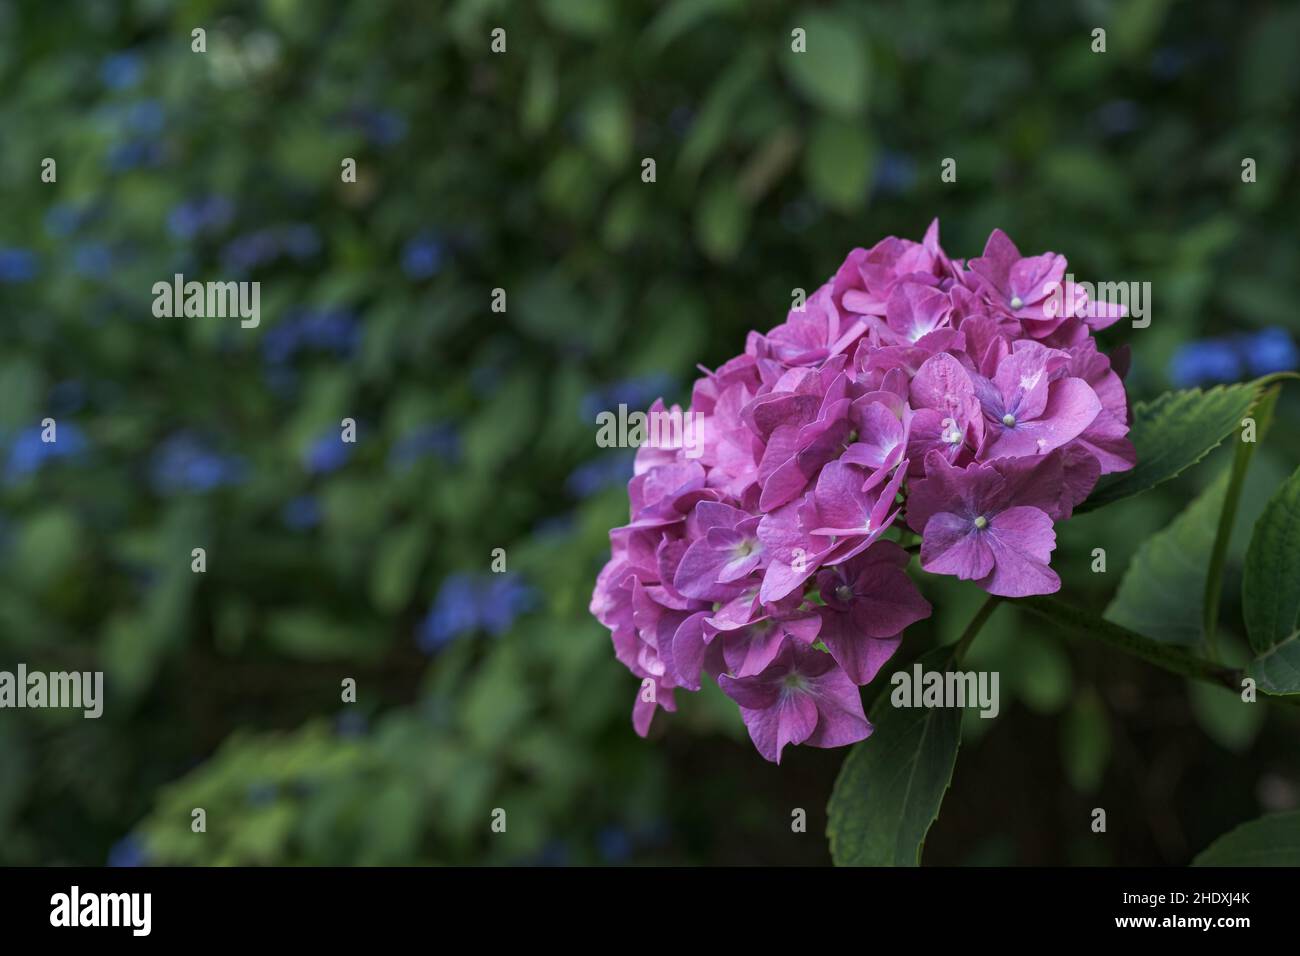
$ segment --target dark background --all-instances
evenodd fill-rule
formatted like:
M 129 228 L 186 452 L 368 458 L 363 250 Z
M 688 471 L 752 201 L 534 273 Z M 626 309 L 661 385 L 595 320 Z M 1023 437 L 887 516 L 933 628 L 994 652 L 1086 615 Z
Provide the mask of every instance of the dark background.
M 778 769 L 753 752 L 735 709 L 715 688 L 689 699 L 642 742 L 629 726 L 636 680 L 615 662 L 607 634 L 585 611 L 611 527 L 625 520 L 629 453 L 594 446 L 597 411 L 688 398 L 696 363 L 716 366 L 784 317 L 794 288 L 815 289 L 852 249 L 893 233 L 916 239 L 938 215 L 949 254 L 971 258 L 999 225 L 1028 253 L 1061 251 L 1078 279 L 1151 282 L 1151 327 L 1113 326 L 1102 347 L 1132 346 L 1131 398 L 1296 366 L 1298 6 L 1290 3 L 1014 2 L 771 3 L 584 0 L 324 3 L 0 2 L 0 668 L 104 670 L 109 700 L 98 722 L 64 711 L 0 711 L 0 863 L 827 863 L 823 810 L 844 752 L 794 748 Z M 1296 713 L 1252 707 L 1058 635 L 1003 606 L 973 648 L 970 666 L 1002 673 L 1002 715 L 969 722 L 952 789 L 925 848 L 927 864 L 1181 864 L 1235 823 L 1300 803 Z M 1175 483 L 1063 526 L 1054 560 L 1068 601 L 1104 608 L 1135 551 L 1226 466 L 1223 451 Z M 151 286 L 178 271 L 190 279 L 261 281 L 261 327 L 245 330 L 233 319 L 154 319 Z M 1300 462 L 1297 400 L 1286 395 L 1243 500 L 1243 536 L 1272 488 Z M 981 596 L 959 582 L 921 577 L 935 617 L 910 631 L 898 662 L 959 633 Z M 1230 582 L 1221 629 L 1237 643 L 1242 617 Z M 359 423 L 355 446 L 337 440 L 344 416 Z M 1108 834 L 1090 832 L 1091 808 L 1107 809 Z M 496 547 L 507 549 L 508 575 L 488 573 Z M 1108 573 L 1090 573 L 1094 547 L 1107 549 Z M 808 53 L 790 53 L 792 28 L 807 31 Z M 207 833 L 190 832 L 191 808 L 207 810 Z M 340 182 L 342 158 L 357 159 L 358 182 Z M 57 183 L 39 181 L 45 156 L 57 158 Z M 507 53 L 490 53 L 492 28 L 506 29 Z M 44 417 L 57 419 L 58 442 L 39 441 Z M 507 833 L 490 832 L 494 807 L 508 811 Z M 808 811 L 808 833 L 791 833 L 793 809 Z M 190 51 L 193 28 L 207 29 L 207 53 Z M 190 549 L 202 546 L 208 571 L 191 573 Z M 339 682 L 351 677 L 359 702 L 342 704 Z M 1227 575 L 1238 579 L 1244 537 L 1235 544 Z M 940 182 L 944 158 L 957 159 L 957 182 Z M 492 289 L 507 290 L 507 312 L 490 311 Z M 656 159 L 657 182 L 641 182 L 642 158 Z M 1257 182 L 1242 183 L 1243 158 L 1257 161 Z

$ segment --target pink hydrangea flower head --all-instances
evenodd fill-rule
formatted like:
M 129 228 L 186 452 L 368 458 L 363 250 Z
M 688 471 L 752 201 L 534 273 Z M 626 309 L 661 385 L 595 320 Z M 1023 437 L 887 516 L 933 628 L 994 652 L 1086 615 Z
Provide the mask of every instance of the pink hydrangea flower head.
M 920 242 L 890 237 L 850 253 L 831 278 L 769 333 L 749 333 L 743 352 L 695 381 L 688 411 L 698 417 L 703 448 L 641 447 L 629 487 L 629 522 L 611 532 L 611 557 L 597 579 L 590 610 L 610 632 L 616 657 L 640 680 L 633 706 L 633 727 L 645 736 L 658 710 L 674 711 L 677 691 L 697 691 L 707 676 L 735 701 L 758 751 L 777 762 L 788 745 L 843 746 L 870 734 L 857 688 L 872 681 L 898 649 L 908 628 L 932 610 L 908 574 L 915 548 L 922 572 L 952 575 L 1007 598 L 1054 592 L 1061 582 L 1051 565 L 1058 522 L 1068 519 L 1101 475 L 1133 467 L 1123 353 L 1104 356 L 1091 336 L 1123 314 L 1062 284 L 1068 264 L 1058 253 L 1024 256 L 1000 229 L 991 234 L 982 256 L 963 263 L 941 249 L 937 220 Z M 650 411 L 673 411 L 658 400 Z

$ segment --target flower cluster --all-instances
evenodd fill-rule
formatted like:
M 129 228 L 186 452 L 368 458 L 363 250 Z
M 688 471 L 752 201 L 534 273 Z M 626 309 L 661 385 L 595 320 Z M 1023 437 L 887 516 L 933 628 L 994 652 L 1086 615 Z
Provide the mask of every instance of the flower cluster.
M 694 383 L 691 409 L 702 417 L 703 455 L 688 459 L 679 448 L 641 446 L 629 486 L 631 521 L 611 532 L 612 554 L 597 581 L 590 610 L 611 631 L 616 655 L 642 681 L 633 710 L 633 726 L 644 736 L 657 709 L 675 710 L 675 689 L 698 690 L 705 672 L 738 704 L 757 750 L 775 762 L 787 743 L 835 748 L 870 734 L 858 692 L 894 653 L 905 628 L 931 611 L 905 572 L 910 556 L 904 546 L 919 534 L 921 568 L 973 581 L 989 593 L 1011 597 L 1054 592 L 1061 583 L 1048 562 L 1055 545 L 1054 523 L 1069 517 L 1103 474 L 1133 467 L 1126 396 L 1119 370 L 1095 346 L 1091 333 L 1120 319 L 1124 310 L 1074 292 L 1062 300 L 1066 260 L 1054 253 L 1025 257 L 1001 230 L 992 233 L 980 258 L 951 260 L 940 247 L 936 221 L 920 243 L 892 237 L 851 253 L 832 278 L 767 334 L 750 333 L 744 352 Z

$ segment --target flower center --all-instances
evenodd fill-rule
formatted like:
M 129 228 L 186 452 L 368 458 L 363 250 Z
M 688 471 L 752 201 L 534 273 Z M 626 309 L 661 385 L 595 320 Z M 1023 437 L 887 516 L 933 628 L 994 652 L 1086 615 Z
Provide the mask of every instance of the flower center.
M 754 541 L 751 539 L 745 539 L 735 546 L 733 553 L 736 558 L 742 558 L 750 556 L 754 550 Z
M 835 590 L 835 595 L 838 600 L 844 603 L 850 603 L 855 593 L 847 584 L 840 584 Z
M 977 529 L 984 529 L 988 524 L 988 520 L 985 516 L 981 515 L 974 518 L 974 524 Z
M 1010 304 L 1013 309 L 1020 309 L 1024 304 L 1022 299 L 1018 296 L 1013 296 L 1010 301 Z
M 784 688 L 789 691 L 802 691 L 806 689 L 806 683 L 802 675 L 795 673 L 791 673 L 786 675 L 783 681 Z
M 1016 418 L 1010 413 L 1005 413 L 1001 420 L 1004 426 L 1009 427 L 1014 427 L 1016 424 Z

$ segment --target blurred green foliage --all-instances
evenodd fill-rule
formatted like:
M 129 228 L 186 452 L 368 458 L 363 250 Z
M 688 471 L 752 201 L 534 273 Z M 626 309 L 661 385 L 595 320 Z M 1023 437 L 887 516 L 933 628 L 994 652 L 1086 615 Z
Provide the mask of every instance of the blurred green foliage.
M 786 314 L 794 288 L 813 289 L 852 248 L 894 233 L 916 238 L 937 214 L 949 253 L 972 257 L 997 225 L 1028 250 L 1065 252 L 1078 279 L 1151 281 L 1156 305 L 1149 329 L 1113 328 L 1103 344 L 1132 346 L 1131 396 L 1164 391 L 1174 350 L 1199 337 L 1297 324 L 1297 6 L 1260 0 L 1233 5 L 1132 2 L 671 2 L 448 0 L 71 3 L 59 12 L 33 0 L 0 4 L 0 302 L 5 330 L 0 378 L 0 667 L 105 670 L 109 702 L 98 722 L 59 711 L 0 711 L 0 863 L 182 863 L 827 862 L 820 817 L 842 753 L 799 752 L 777 770 L 755 758 L 730 703 L 706 691 L 641 742 L 628 717 L 636 686 L 585 609 L 610 527 L 624 520 L 626 463 L 595 449 L 593 407 L 652 382 L 668 401 L 687 399 L 697 361 L 715 366 Z M 1183 862 L 1235 822 L 1298 803 L 1300 769 L 1291 714 L 1238 723 L 1213 695 L 1050 633 L 1004 606 L 971 652 L 970 666 L 1001 670 L 1006 697 L 998 720 L 965 719 L 966 749 L 926 854 L 931 862 Z M 1128 563 L 1181 540 L 1152 536 L 1228 465 L 1212 463 L 1156 491 L 1063 526 L 1055 559 L 1069 600 L 1104 608 Z M 150 288 L 174 275 L 262 282 L 262 324 L 152 318 Z M 488 625 L 447 626 L 454 575 L 486 576 L 493 548 L 504 548 L 518 590 Z M 1242 505 L 1250 513 L 1296 464 L 1297 400 L 1285 393 Z M 980 597 L 955 581 L 924 580 L 936 616 L 909 636 L 904 658 L 960 633 Z M 1087 807 L 1112 806 L 1112 840 L 1088 839 Z M 59 421 L 60 453 L 31 443 L 44 417 Z M 1222 607 L 1224 641 L 1241 647 L 1241 607 Z M 343 417 L 359 423 L 356 448 L 335 442 Z M 808 809 L 808 833 L 790 833 L 791 807 Z M 39 181 L 42 158 L 57 158 L 57 183 Z M 490 53 L 492 28 L 507 30 L 507 52 Z M 1094 547 L 1107 549 L 1107 573 L 1090 572 Z M 358 703 L 340 702 L 343 679 L 357 680 Z M 193 28 L 207 29 L 207 53 L 190 51 Z M 357 182 L 340 181 L 342 158 L 356 158 Z M 1107 53 L 1090 50 L 1095 26 L 1108 30 Z M 207 833 L 190 832 L 193 808 L 206 809 Z M 1230 552 L 1227 573 L 1239 579 L 1244 544 Z M 191 572 L 192 548 L 206 548 L 207 572 Z M 1258 181 L 1242 183 L 1242 158 L 1257 160 Z M 493 809 L 508 811 L 507 833 L 490 831 Z M 805 30 L 808 53 L 791 53 L 793 29 Z M 947 157 L 957 159 L 957 182 L 939 180 Z M 493 289 L 506 290 L 507 312 L 491 311 Z

